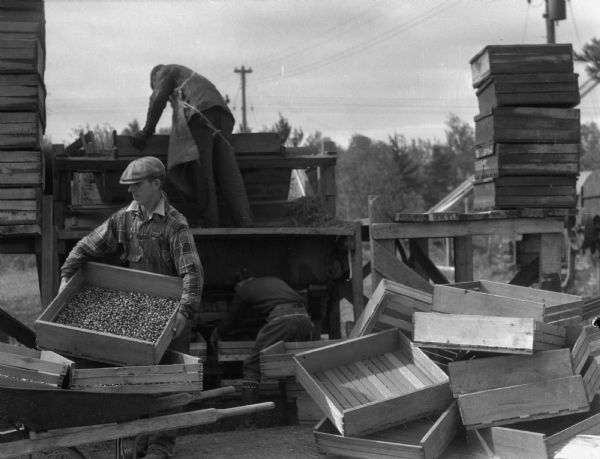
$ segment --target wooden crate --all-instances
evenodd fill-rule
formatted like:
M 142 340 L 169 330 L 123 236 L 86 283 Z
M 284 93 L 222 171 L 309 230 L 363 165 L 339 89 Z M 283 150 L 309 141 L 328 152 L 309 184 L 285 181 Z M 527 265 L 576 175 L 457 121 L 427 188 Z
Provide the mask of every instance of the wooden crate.
M 431 414 L 447 407 L 451 399 L 447 376 L 421 351 L 412 344 L 399 330 L 391 329 L 299 354 L 294 357 L 296 368 L 296 378 L 336 427 L 342 435 L 347 436 L 367 434 Z
M 243 361 L 248 358 L 254 347 L 256 341 L 225 341 L 219 340 L 217 344 L 217 362 L 230 362 Z
M 73 368 L 68 389 L 85 391 L 119 393 L 161 393 L 194 392 L 202 391 L 203 385 L 203 365 L 197 357 L 173 351 L 167 350 L 160 364 L 148 366 L 100 367 L 94 365 L 90 368 L 77 364 Z
M 295 377 L 295 367 L 293 359 L 294 355 L 303 352 L 319 348 L 342 341 L 343 340 L 320 340 L 318 341 L 292 342 L 279 341 L 260 351 L 260 362 L 261 376 L 266 378 L 277 379 L 282 379 Z
M 38 224 L 40 221 L 41 205 L 41 190 L 38 186 L 37 188 L 0 188 L 0 225 L 15 225 Z M 0 161 L 0 171 L 2 168 L 2 164 Z M 3 180 L 0 175 L 0 182 Z
M 0 343 L 0 384 L 3 385 L 23 387 L 46 387 L 50 386 L 59 388 L 63 388 L 63 383 L 73 362 L 51 351 L 30 349 L 26 347 Z
M 485 113 L 494 108 L 505 106 L 558 107 L 571 108 L 579 104 L 580 98 L 578 80 L 578 75 L 574 73 L 538 73 L 534 74 L 500 74 L 491 76 L 476 90 L 480 113 Z
M 386 279 L 382 279 L 356 322 L 350 334 L 352 338 L 392 328 L 397 328 L 404 331 L 410 337 L 413 331 L 413 312 L 418 311 L 426 312 L 431 311 L 432 295 L 417 289 Z
M 56 296 L 35 322 L 38 347 L 64 353 L 85 359 L 119 365 L 157 365 L 169 346 L 174 334 L 173 325 L 177 311 L 174 311 L 160 337 L 154 342 L 146 341 L 59 324 L 54 322 L 59 313 L 84 286 L 88 285 L 128 292 L 138 292 L 161 297 L 180 299 L 183 281 L 179 278 L 92 262 L 88 262 L 74 275 L 63 291 Z
M 564 144 L 518 144 L 496 143 L 488 145 L 483 145 L 475 148 L 476 159 L 474 166 L 475 179 L 479 180 L 492 177 L 515 176 L 530 176 L 539 175 L 552 176 L 556 175 L 563 176 L 575 176 L 579 174 L 580 152 L 580 143 Z
M 526 356 L 518 355 L 484 358 L 468 361 L 454 362 L 449 364 L 452 394 L 457 397 L 464 425 L 469 429 L 479 428 L 487 426 L 509 424 L 523 420 L 541 419 L 588 411 L 589 404 L 583 379 L 580 375 L 574 374 L 569 349 L 557 349 Z
M 576 109 L 524 107 L 499 107 L 488 112 L 479 114 L 475 118 L 475 142 L 476 146 L 499 143 L 580 143 L 580 111 Z
M 43 76 L 45 68 L 45 55 L 39 40 L 9 39 L 0 39 L 0 73 L 11 73 L 15 74 L 34 73 Z
M 516 44 L 512 45 L 487 45 L 470 60 L 473 87 L 479 87 L 490 75 L 503 74 L 527 74 L 550 73 L 573 73 L 573 50 L 571 44 Z
M 39 150 L 41 145 L 43 132 L 43 127 L 38 113 L 32 112 L 0 112 L 0 149 L 5 150 L 13 150 L 32 149 Z
M 577 204 L 576 183 L 576 177 L 540 176 L 521 176 L 509 177 L 505 176 L 480 180 L 473 182 L 473 209 L 478 210 L 511 209 L 530 208 L 575 208 Z
M 595 397 L 600 388 L 600 330 L 592 326 L 587 326 L 582 328 L 580 333 L 576 341 L 571 347 L 571 354 L 573 367 L 575 372 L 582 375 L 587 394 L 590 401 Z
M 0 188 L 11 187 L 39 187 L 42 183 L 42 164 L 40 151 L 22 151 L 4 151 L 0 150 Z M 10 200 L 10 197 L 5 198 Z
M 432 416 L 361 437 L 349 436 L 342 436 L 327 418 L 322 419 L 315 428 L 314 432 L 315 440 L 319 453 L 344 458 L 379 458 L 434 459 L 441 456 L 460 428 L 460 421 L 457 403 L 453 402 L 440 416 Z
M 579 323 L 581 319 L 583 301 L 580 296 L 573 295 L 485 280 L 444 285 L 438 284 L 434 287 L 432 312 L 460 314 L 500 316 L 509 317 L 529 317 L 541 322 L 564 326 L 570 324 Z
M 527 422 L 515 424 L 508 426 L 491 428 L 491 444 L 497 456 L 508 459 L 519 459 L 523 458 L 534 459 L 548 459 L 553 458 L 555 453 L 564 445 L 576 436 L 581 434 L 600 435 L 600 402 L 597 396 L 593 402 L 589 412 L 582 414 L 577 414 L 540 421 Z
M 0 111 L 19 112 L 34 112 L 39 114 L 43 126 L 45 126 L 46 120 L 46 112 L 45 103 L 46 93 L 42 82 L 39 76 L 34 74 L 4 75 L 0 73 Z M 0 32 L 0 42 L 2 37 Z
M 566 339 L 566 332 L 564 328 L 556 325 L 542 323 L 531 318 L 522 318 L 476 315 L 458 314 L 429 313 L 415 312 L 414 317 L 415 322 L 414 341 L 418 346 L 435 348 L 483 351 L 499 353 L 522 354 L 532 354 L 536 351 L 565 347 Z

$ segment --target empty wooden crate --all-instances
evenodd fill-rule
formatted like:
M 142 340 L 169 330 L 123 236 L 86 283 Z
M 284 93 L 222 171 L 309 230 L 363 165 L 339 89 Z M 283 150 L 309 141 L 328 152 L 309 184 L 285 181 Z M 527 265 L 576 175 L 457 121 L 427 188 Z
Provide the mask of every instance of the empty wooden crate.
M 549 459 L 555 457 L 554 455 L 559 449 L 573 438 L 580 434 L 600 435 L 600 400 L 596 396 L 588 413 L 584 413 L 537 421 L 519 423 L 508 426 L 491 428 L 491 444 L 497 456 L 508 459 L 519 459 L 523 458 L 534 459 Z
M 482 145 L 475 148 L 475 158 L 474 172 L 476 180 L 508 176 L 532 176 L 536 175 L 559 176 L 575 176 L 579 174 L 580 152 L 580 143 L 564 143 L 550 144 L 546 143 L 528 144 L 493 143 L 486 145 Z
M 386 279 L 382 279 L 355 324 L 350 334 L 351 338 L 392 328 L 397 328 L 405 331 L 408 336 L 412 336 L 413 330 L 412 316 L 415 311 L 431 311 L 432 295 L 417 289 Z
M 487 45 L 470 60 L 473 87 L 478 87 L 492 75 L 503 74 L 529 74 L 552 73 L 573 73 L 573 50 L 571 44 L 511 44 L 507 45 Z
M 538 321 L 562 326 L 579 323 L 581 319 L 583 301 L 580 296 L 573 295 L 485 280 L 443 285 L 437 283 L 434 287 L 432 311 L 444 313 L 532 318 Z
M 319 340 L 317 341 L 295 342 L 288 342 L 280 341 L 260 351 L 260 362 L 261 376 L 266 378 L 277 379 L 282 379 L 295 377 L 295 367 L 293 359 L 294 355 L 307 351 L 316 349 L 342 341 L 340 340 Z
M 361 435 L 377 431 L 440 411 L 447 407 L 451 399 L 447 376 L 420 350 L 413 345 L 399 330 L 392 329 L 349 340 L 319 349 L 299 354 L 294 357 L 296 368 L 296 378 L 343 436 Z
M 451 387 L 453 394 L 457 397 L 463 424 L 469 429 L 509 424 L 520 421 L 562 416 L 590 410 L 582 376 L 573 372 L 569 348 L 538 352 L 533 355 L 518 355 L 483 358 L 467 361 L 454 362 L 449 364 Z
M 363 458 L 376 458 L 435 459 L 441 456 L 446 448 L 452 441 L 457 431 L 461 428 L 457 404 L 454 402 L 440 415 L 431 416 L 364 436 L 342 436 L 327 418 L 322 419 L 315 428 L 314 433 L 317 448 L 320 453 L 337 457 L 362 459 Z
M 93 364 L 89 369 L 85 363 L 78 363 L 73 367 L 69 387 L 70 389 L 96 392 L 127 393 L 161 393 L 194 392 L 202 391 L 203 377 L 203 364 L 198 358 L 185 354 L 168 350 L 163 357 L 160 364 L 147 366 L 99 367 Z
M 26 347 L 0 343 L 0 385 L 22 387 L 53 387 L 62 388 L 64 381 L 73 362 L 51 351 L 31 349 Z
M 500 353 L 531 354 L 535 351 L 565 347 L 566 339 L 566 332 L 563 327 L 543 323 L 530 318 L 498 317 L 500 316 L 433 313 L 425 313 L 417 312 L 414 316 L 415 323 L 414 336 L 414 342 L 419 346 L 433 348 L 486 351 Z
M 176 300 L 180 299 L 183 281 L 179 278 L 91 262 L 85 264 L 71 279 L 64 290 L 60 292 L 35 322 L 38 347 L 53 350 L 85 359 L 119 365 L 154 365 L 158 364 L 169 345 L 175 332 L 173 325 L 177 311 L 173 310 L 158 338 L 154 341 L 141 340 L 111 333 L 98 332 L 88 329 L 56 323 L 56 319 L 63 308 L 67 306 L 79 291 L 88 286 L 92 286 L 124 292 L 138 292 L 157 297 Z

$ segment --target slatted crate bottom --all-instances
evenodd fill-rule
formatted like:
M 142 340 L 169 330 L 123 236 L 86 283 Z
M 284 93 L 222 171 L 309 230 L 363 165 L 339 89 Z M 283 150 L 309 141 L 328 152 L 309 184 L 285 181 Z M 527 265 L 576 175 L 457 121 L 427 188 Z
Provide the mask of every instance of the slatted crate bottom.
M 366 457 L 373 458 L 380 458 L 433 459 L 439 457 L 451 442 L 460 427 L 460 421 L 457 405 L 455 401 L 440 415 L 433 415 L 401 425 L 393 427 L 361 437 L 349 436 L 342 436 L 328 419 L 321 420 L 313 432 L 319 453 L 337 457 L 362 459 Z
M 399 330 L 391 329 L 386 331 L 348 340 L 313 351 L 303 353 L 296 356 L 297 379 L 343 435 L 362 435 L 417 418 L 443 408 L 451 399 L 447 376 L 430 359 L 411 343 Z

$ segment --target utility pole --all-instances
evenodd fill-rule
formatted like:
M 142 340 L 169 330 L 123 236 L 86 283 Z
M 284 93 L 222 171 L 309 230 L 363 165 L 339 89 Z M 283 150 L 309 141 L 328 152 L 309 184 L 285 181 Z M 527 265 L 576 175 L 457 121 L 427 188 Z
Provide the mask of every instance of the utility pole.
M 566 19 L 566 7 L 565 0 L 545 0 L 545 5 L 546 9 L 543 16 L 545 19 L 546 25 L 546 29 L 547 43 L 552 44 L 556 43 L 555 32 L 555 21 L 563 20 Z
M 246 107 L 246 74 L 252 72 L 252 68 L 246 68 L 242 65 L 241 69 L 235 68 L 234 71 L 236 73 L 240 73 L 241 75 L 242 102 L 242 130 L 247 133 L 248 126 L 247 128 Z

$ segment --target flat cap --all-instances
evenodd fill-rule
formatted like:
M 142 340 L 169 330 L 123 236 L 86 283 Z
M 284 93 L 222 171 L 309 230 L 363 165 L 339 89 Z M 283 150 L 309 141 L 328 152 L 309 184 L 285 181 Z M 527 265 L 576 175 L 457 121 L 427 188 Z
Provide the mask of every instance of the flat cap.
M 165 176 L 165 168 L 161 160 L 152 156 L 145 156 L 132 161 L 126 168 L 121 176 L 119 183 L 126 185 L 137 183 L 145 179 L 156 178 Z

